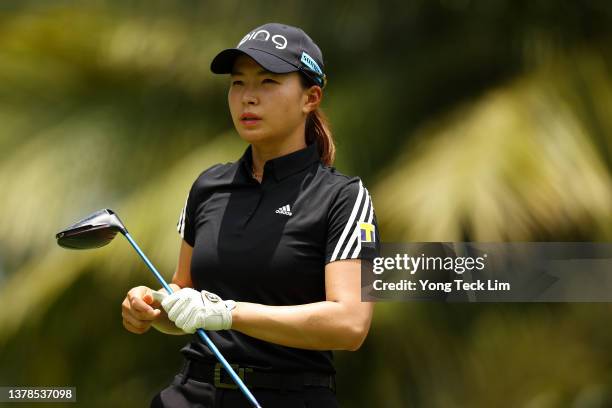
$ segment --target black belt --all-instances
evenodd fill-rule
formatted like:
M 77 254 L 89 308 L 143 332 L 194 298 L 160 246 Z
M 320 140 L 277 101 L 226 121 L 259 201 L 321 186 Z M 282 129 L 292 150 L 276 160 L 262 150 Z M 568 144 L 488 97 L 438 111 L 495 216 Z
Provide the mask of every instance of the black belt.
M 336 388 L 335 379 L 334 375 L 310 372 L 288 373 L 260 371 L 251 367 L 241 366 L 237 364 L 231 364 L 231 366 L 246 385 L 250 388 L 266 388 L 284 390 L 303 390 L 304 387 L 312 386 L 325 387 L 329 388 L 335 392 Z M 217 363 L 213 365 L 191 360 L 187 360 L 183 366 L 182 373 L 184 375 L 183 382 L 190 378 L 200 381 L 210 383 L 218 388 L 237 389 L 238 387 L 220 363 Z

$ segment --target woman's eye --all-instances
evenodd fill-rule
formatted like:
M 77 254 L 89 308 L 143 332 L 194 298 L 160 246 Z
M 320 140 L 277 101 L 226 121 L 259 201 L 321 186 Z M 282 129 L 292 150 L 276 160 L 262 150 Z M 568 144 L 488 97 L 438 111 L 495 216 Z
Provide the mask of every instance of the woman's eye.
M 268 79 L 265 79 L 261 82 L 266 83 L 275 83 L 277 82 L 271 79 L 267 78 Z
M 241 85 L 243 84 L 242 81 L 234 81 L 233 80 L 232 85 Z

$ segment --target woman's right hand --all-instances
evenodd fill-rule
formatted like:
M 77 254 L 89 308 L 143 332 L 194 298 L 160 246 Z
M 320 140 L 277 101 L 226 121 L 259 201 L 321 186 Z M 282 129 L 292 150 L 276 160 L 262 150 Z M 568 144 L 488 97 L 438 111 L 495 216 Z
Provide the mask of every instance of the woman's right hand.
M 152 322 L 158 318 L 162 312 L 159 308 L 160 306 L 158 302 L 154 300 L 152 293 L 153 289 L 143 286 L 138 286 L 129 290 L 122 304 L 122 308 L 123 326 L 129 331 L 136 334 L 142 334 L 146 332 L 150 329 Z

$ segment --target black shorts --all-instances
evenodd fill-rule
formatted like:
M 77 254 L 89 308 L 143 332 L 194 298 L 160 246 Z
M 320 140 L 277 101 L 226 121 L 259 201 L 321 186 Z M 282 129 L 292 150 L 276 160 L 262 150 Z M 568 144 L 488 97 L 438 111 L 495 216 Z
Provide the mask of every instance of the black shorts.
M 213 384 L 198 381 L 192 378 L 185 378 L 183 373 L 178 373 L 171 384 L 153 397 L 150 408 L 248 408 L 253 407 L 239 389 L 216 388 Z M 338 404 L 335 393 L 332 389 L 325 387 L 306 387 L 299 391 L 264 389 L 250 389 L 263 408 L 337 408 Z

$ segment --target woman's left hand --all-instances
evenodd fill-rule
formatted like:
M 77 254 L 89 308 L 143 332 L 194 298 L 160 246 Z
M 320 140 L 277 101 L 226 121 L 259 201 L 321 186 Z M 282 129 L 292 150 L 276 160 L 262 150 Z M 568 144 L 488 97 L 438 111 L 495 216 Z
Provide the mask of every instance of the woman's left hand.
M 188 333 L 194 333 L 199 327 L 208 330 L 223 330 L 230 329 L 232 324 L 232 315 L 231 311 L 235 306 L 235 302 L 230 300 L 226 301 L 222 300 L 218 295 L 204 290 L 200 292 L 191 288 L 183 288 L 169 295 L 165 295 L 161 302 L 161 305 L 167 313 L 169 319 L 174 322 L 177 327 Z

